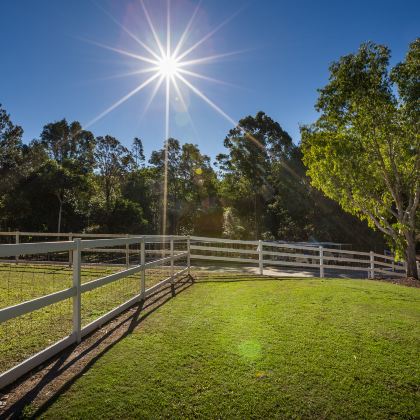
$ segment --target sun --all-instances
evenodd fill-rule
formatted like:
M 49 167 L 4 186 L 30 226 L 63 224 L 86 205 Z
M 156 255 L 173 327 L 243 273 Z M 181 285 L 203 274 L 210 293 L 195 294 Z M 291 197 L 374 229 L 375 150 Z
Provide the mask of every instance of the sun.
M 120 28 L 134 40 L 141 49 L 142 53 L 135 51 L 129 51 L 92 41 L 95 45 L 141 62 L 144 66 L 135 71 L 119 75 L 116 77 L 149 74 L 149 77 L 86 124 L 84 124 L 84 128 L 88 127 L 101 119 L 152 83 L 154 84 L 151 95 L 144 110 L 145 113 L 160 89 L 164 84 L 165 106 L 164 118 L 165 124 L 165 164 L 164 173 L 162 233 L 166 235 L 167 201 L 167 175 L 168 171 L 167 142 L 169 131 L 170 98 L 173 94 L 179 100 L 192 125 L 192 119 L 182 92 L 181 86 L 192 92 L 234 126 L 238 126 L 238 122 L 233 119 L 198 88 L 190 79 L 197 79 L 228 85 L 228 83 L 210 77 L 192 70 L 195 66 L 213 62 L 223 58 L 244 52 L 236 51 L 193 58 L 189 57 L 191 53 L 204 43 L 236 16 L 238 11 L 225 20 L 200 39 L 195 42 L 189 47 L 185 47 L 187 38 L 191 35 L 193 22 L 199 10 L 201 1 L 197 5 L 191 17 L 177 43 L 173 44 L 173 33 L 171 29 L 170 6 L 170 0 L 167 0 L 166 27 L 166 43 L 160 38 L 143 0 L 138 1 L 142 8 L 150 30 L 151 37 L 154 41 L 154 45 L 149 45 L 141 39 L 134 33 L 115 19 L 112 15 L 102 9 Z M 164 32 L 161 27 L 159 33 Z
M 164 32 L 164 28 L 156 29 L 143 0 L 138 1 L 142 8 L 150 30 L 151 37 L 154 41 L 154 45 L 148 45 L 129 29 L 123 25 L 105 10 L 100 7 L 105 14 L 130 37 L 134 40 L 143 52 L 129 51 L 93 41 L 88 41 L 100 47 L 141 62 L 142 66 L 131 72 L 114 76 L 115 77 L 128 77 L 143 74 L 150 76 L 83 126 L 86 128 L 91 126 L 148 86 L 154 84 L 151 96 L 147 102 L 143 114 L 144 114 L 162 87 L 166 97 L 165 122 L 165 138 L 169 138 L 169 107 L 170 97 L 177 97 L 192 124 L 192 120 L 181 89 L 182 86 L 191 91 L 232 124 L 236 127 L 237 123 L 207 96 L 193 83 L 193 79 L 234 86 L 225 82 L 194 71 L 195 66 L 206 64 L 234 55 L 242 53 L 244 51 L 236 51 L 193 58 L 188 57 L 218 31 L 232 20 L 239 12 L 233 14 L 200 39 L 192 43 L 192 46 L 185 47 L 186 41 L 190 37 L 194 20 L 198 14 L 201 2 L 198 3 L 191 17 L 178 41 L 174 43 L 170 19 L 170 0 L 167 0 L 166 25 L 166 42 L 157 34 Z
M 158 66 L 158 70 L 160 74 L 166 78 L 171 78 L 177 75 L 179 71 L 180 67 L 179 62 L 172 56 L 164 56 L 159 62 Z

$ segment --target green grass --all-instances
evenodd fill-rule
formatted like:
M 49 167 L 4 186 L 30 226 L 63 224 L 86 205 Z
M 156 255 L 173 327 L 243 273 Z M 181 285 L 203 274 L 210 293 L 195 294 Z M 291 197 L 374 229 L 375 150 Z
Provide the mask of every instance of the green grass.
M 70 334 L 72 330 L 72 299 L 68 299 L 58 303 L 0 324 L 0 372 L 4 371 L 24 360 L 28 357 Z M 68 266 L 60 265 L 0 264 L 0 309 L 65 289 L 72 286 L 72 271 Z M 139 293 L 140 287 L 140 275 L 136 274 L 122 279 L 97 289 L 82 294 L 82 326 L 86 325 Z M 125 266 L 87 266 L 82 268 L 82 283 L 96 279 L 126 268 Z M 169 276 L 168 268 L 146 270 L 146 288 L 151 286 Z
M 415 418 L 420 416 L 419 405 L 420 290 L 375 281 L 302 279 L 284 280 L 266 279 L 234 282 L 198 282 L 161 307 L 138 326 L 135 330 L 106 353 L 42 414 L 47 418 L 359 418 Z

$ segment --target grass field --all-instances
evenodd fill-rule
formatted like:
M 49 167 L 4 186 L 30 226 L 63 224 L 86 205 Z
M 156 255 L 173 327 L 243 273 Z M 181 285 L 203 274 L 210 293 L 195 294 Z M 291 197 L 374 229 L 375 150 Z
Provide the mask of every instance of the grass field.
M 110 349 L 79 379 L 41 414 L 46 418 L 325 418 L 419 418 L 420 290 L 376 281 L 301 279 L 287 280 L 244 278 L 226 278 L 199 281 L 161 307 L 137 326 L 133 332 Z
M 68 299 L 39 310 L 19 317 L 0 324 L 0 372 L 4 371 L 30 356 L 70 334 L 72 330 L 72 299 Z M 65 289 L 72 286 L 72 270 L 66 265 L 56 265 L 0 264 L 0 309 Z M 119 280 L 97 289 L 82 294 L 82 326 L 86 325 L 139 293 L 140 289 L 140 275 L 136 274 Z M 82 270 L 82 283 L 96 279 L 126 268 L 125 266 L 85 266 Z M 147 288 L 168 277 L 170 273 L 167 267 L 146 270 L 146 288 Z

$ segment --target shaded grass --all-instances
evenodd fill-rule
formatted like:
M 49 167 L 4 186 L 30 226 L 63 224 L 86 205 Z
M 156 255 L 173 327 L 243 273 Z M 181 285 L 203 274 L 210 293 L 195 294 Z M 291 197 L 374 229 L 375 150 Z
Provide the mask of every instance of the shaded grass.
M 72 298 L 60 302 L 0 324 L 0 372 L 5 371 L 30 356 L 72 333 Z M 23 264 L 0 264 L 0 309 L 65 289 L 72 286 L 72 270 L 67 266 L 63 265 Z M 82 294 L 82 326 L 86 325 L 126 301 L 140 292 L 140 273 L 132 276 L 121 279 L 97 289 Z M 82 271 L 82 283 L 90 281 L 125 269 L 125 266 L 83 266 Z M 165 267 L 146 270 L 146 289 L 169 276 L 169 269 Z
M 45 418 L 280 418 L 284 417 L 313 418 L 414 418 L 419 416 L 419 380 L 420 290 L 371 281 L 349 280 L 273 280 L 241 277 L 241 283 L 221 277 L 215 282 L 210 276 L 206 282 L 198 283 L 162 307 L 96 362 L 94 366 L 42 413 Z

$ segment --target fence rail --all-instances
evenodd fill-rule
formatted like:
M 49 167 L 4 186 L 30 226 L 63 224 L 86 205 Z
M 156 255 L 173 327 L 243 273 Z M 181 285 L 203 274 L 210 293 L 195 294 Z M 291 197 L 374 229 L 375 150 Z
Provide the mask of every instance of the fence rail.
M 191 259 L 196 260 L 235 263 L 242 264 L 246 263 L 258 265 L 260 274 L 264 274 L 264 269 L 272 266 L 317 269 L 320 277 L 325 277 L 325 270 L 357 271 L 366 273 L 369 278 L 374 278 L 375 273 L 399 277 L 405 276 L 405 263 L 395 261 L 393 257 L 375 253 L 334 249 L 321 246 L 307 246 L 261 241 L 247 241 L 191 236 Z M 381 259 L 391 261 L 390 264 L 379 260 Z
M 396 262 L 392 257 L 371 252 L 363 252 L 325 248 L 321 246 L 306 246 L 260 241 L 251 241 L 201 237 L 148 235 L 144 236 L 93 234 L 15 232 L 0 232 L 0 237 L 8 238 L 15 243 L 0 244 L 0 264 L 7 264 L 11 271 L 22 269 L 38 264 L 61 264 L 71 271 L 71 283 L 67 287 L 10 305 L 0 309 L 0 325 L 71 299 L 71 330 L 68 335 L 10 368 L 0 375 L 0 389 L 14 381 L 24 374 L 70 345 L 77 343 L 85 336 L 134 304 L 146 298 L 177 278 L 190 273 L 191 260 L 197 265 L 210 262 L 217 265 L 249 265 L 257 267 L 257 273 L 264 275 L 264 270 L 281 267 L 310 269 L 321 277 L 325 277 L 325 270 L 363 272 L 370 278 L 374 278 L 375 274 L 393 276 L 405 276 L 405 262 Z M 83 301 L 85 295 L 93 293 L 121 280 L 135 278 L 136 290 L 122 303 L 117 305 L 84 325 L 82 321 Z M 82 281 L 82 270 L 93 265 L 119 267 L 119 271 L 94 273 L 95 278 Z M 155 283 L 146 288 L 146 271 L 157 267 L 164 267 L 165 274 Z M 33 239 L 38 238 L 67 238 L 67 241 L 34 242 L 24 243 L 23 238 Z
M 0 324 L 23 316 L 69 299 L 73 299 L 72 310 L 72 332 L 67 336 L 4 372 L 0 376 L 0 389 L 8 385 L 33 368 L 48 359 L 67 346 L 80 342 L 82 337 L 88 334 L 128 308 L 151 294 L 178 277 L 189 273 L 189 254 L 187 237 L 138 236 L 134 237 L 83 240 L 76 238 L 71 241 L 55 242 L 23 243 L 8 244 L 0 245 L 0 257 L 18 257 L 13 263 L 17 268 L 22 264 L 32 265 L 33 261 L 26 258 L 30 255 L 34 255 L 54 253 L 71 253 L 72 275 L 72 286 L 67 288 L 10 306 L 0 309 Z M 122 279 L 136 275 L 140 274 L 137 293 L 125 302 L 86 325 L 82 327 L 82 299 L 83 295 Z M 96 252 L 96 247 L 109 253 L 126 251 L 126 248 L 110 248 L 117 246 L 129 247 L 133 245 L 140 245 L 137 250 L 127 248 L 130 255 L 135 254 L 139 256 L 138 264 L 133 265 L 129 263 L 126 269 L 82 283 L 81 279 L 82 259 L 82 252 Z M 170 266 L 170 275 L 159 281 L 147 289 L 145 283 L 145 271 L 156 266 Z M 170 249 L 156 249 L 147 251 L 145 244 L 170 245 Z M 185 260 L 184 266 L 179 267 L 174 265 L 178 260 Z M 147 256 L 156 255 L 161 257 L 147 262 Z M 182 249 L 175 250 L 175 244 L 180 244 Z M 67 265 L 69 261 L 65 260 L 58 263 Z M 46 259 L 40 262 L 50 264 L 50 260 Z

